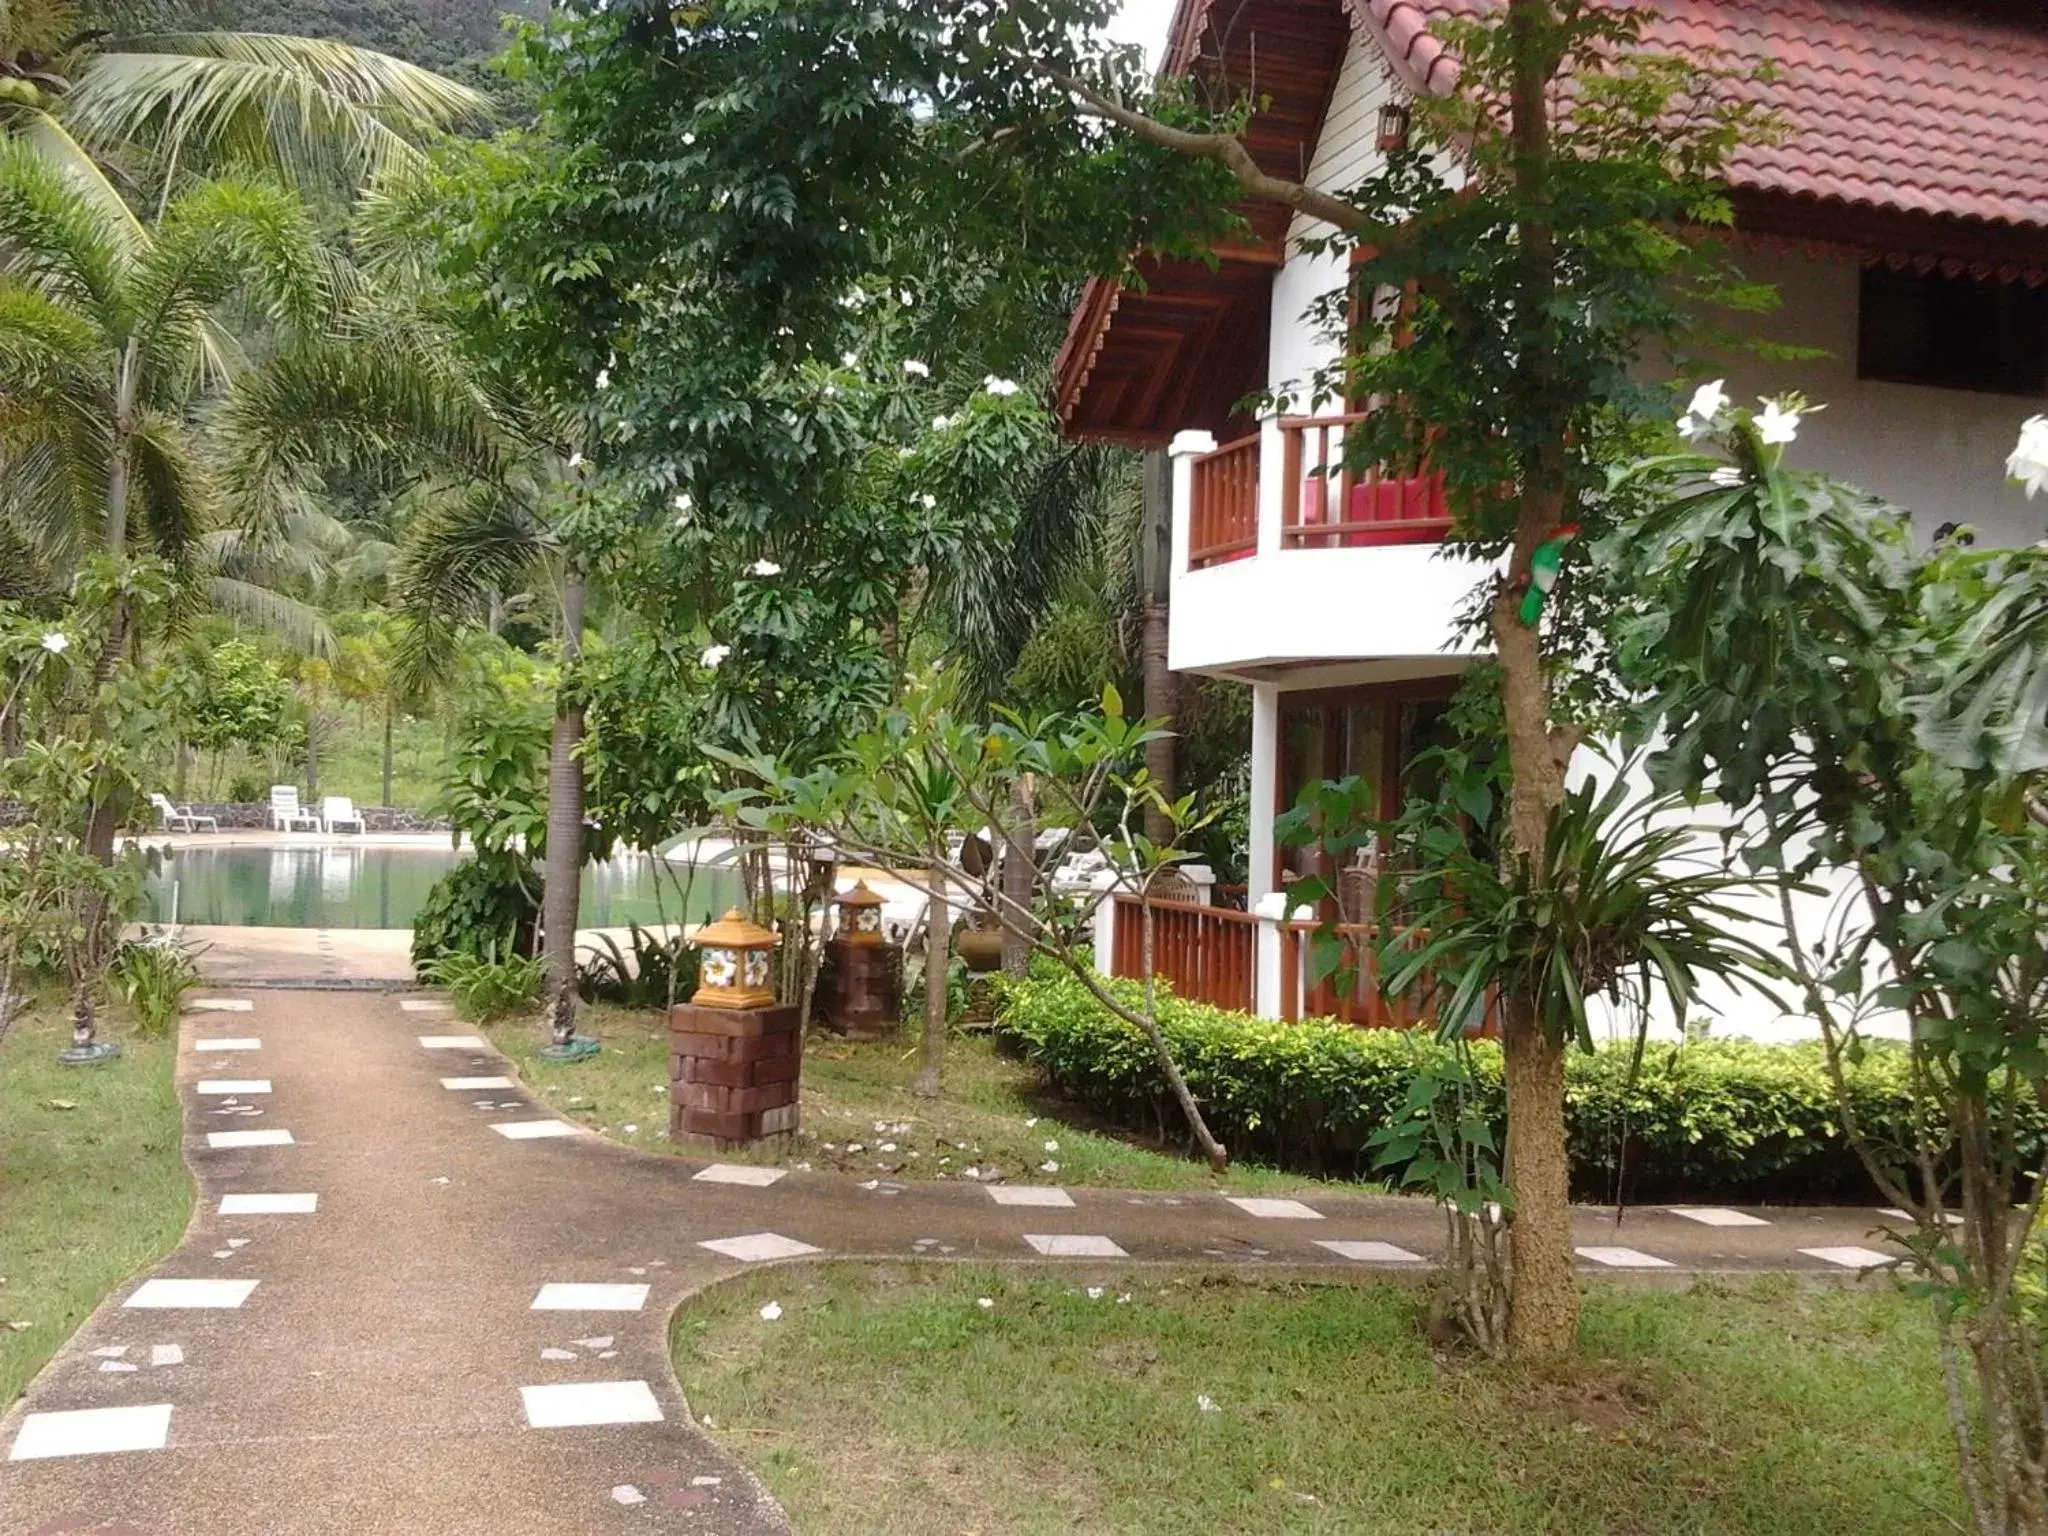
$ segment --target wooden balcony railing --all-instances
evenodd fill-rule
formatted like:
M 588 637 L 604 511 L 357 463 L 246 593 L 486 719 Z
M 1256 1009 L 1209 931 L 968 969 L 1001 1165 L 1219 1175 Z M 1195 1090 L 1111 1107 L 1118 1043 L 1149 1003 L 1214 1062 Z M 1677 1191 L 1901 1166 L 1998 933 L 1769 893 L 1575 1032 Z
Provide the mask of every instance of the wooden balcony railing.
M 1189 532 L 1189 569 L 1250 556 L 1256 549 L 1258 533 L 1259 468 L 1259 436 L 1255 433 L 1193 459 Z
M 1377 930 L 1372 925 L 1339 925 L 1337 932 L 1345 947 L 1342 969 L 1321 981 L 1309 982 L 1309 950 L 1317 925 L 1301 921 L 1281 925 L 1281 1018 L 1292 1023 L 1304 1018 L 1330 1018 L 1362 1027 L 1406 1028 L 1435 1025 L 1435 1009 L 1420 1004 L 1415 993 L 1391 1001 L 1380 993 L 1372 940 Z M 1489 1038 L 1499 1036 L 1499 999 L 1489 992 L 1484 1002 L 1478 1034 Z
M 1402 476 L 1383 475 L 1377 467 L 1355 468 L 1345 465 L 1344 440 L 1349 428 L 1367 417 L 1358 414 L 1281 420 L 1283 462 L 1281 543 L 1283 548 L 1365 547 L 1440 542 L 1452 526 L 1440 471 Z
M 1249 1012 L 1254 1006 L 1257 919 L 1246 912 L 1219 907 L 1154 900 L 1151 905 L 1154 928 L 1153 972 L 1167 981 L 1177 996 L 1226 1009 Z M 1111 973 L 1119 977 L 1140 978 L 1144 975 L 1142 904 L 1136 895 L 1117 894 Z

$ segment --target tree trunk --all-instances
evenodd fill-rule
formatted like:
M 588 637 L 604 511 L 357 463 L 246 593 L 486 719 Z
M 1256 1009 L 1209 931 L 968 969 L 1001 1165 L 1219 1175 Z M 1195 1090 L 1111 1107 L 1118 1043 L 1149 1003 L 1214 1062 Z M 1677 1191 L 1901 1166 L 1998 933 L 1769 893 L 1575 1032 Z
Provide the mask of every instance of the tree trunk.
M 1002 966 L 1010 976 L 1021 977 L 1026 973 L 1032 949 L 1033 926 L 1023 919 L 1032 906 L 1037 874 L 1035 841 L 1036 823 L 1035 793 L 1029 775 L 1020 775 L 1010 786 L 1012 828 L 1002 855 L 1001 886 L 1006 920 L 1003 925 Z
M 393 750 L 393 727 L 394 707 L 391 700 L 387 698 L 384 705 L 381 766 L 381 803 L 388 808 L 393 802 L 394 759 Z
M 548 771 L 549 788 L 543 918 L 550 1024 L 555 1044 L 566 1044 L 574 1036 L 577 1003 L 575 945 L 583 857 L 584 785 L 580 748 L 585 728 L 579 680 L 574 674 L 580 652 L 585 596 L 585 576 L 573 563 L 563 571 L 562 608 L 562 678 L 558 686 Z
M 1178 679 L 1168 666 L 1168 648 L 1171 548 L 1171 463 L 1163 452 L 1148 453 L 1143 469 L 1144 531 L 1141 546 L 1141 564 L 1145 593 L 1142 642 L 1143 684 L 1142 713 L 1147 717 L 1163 719 L 1170 729 L 1177 719 L 1179 699 Z M 1177 769 L 1176 738 L 1167 734 L 1145 745 L 1145 768 L 1169 802 L 1176 794 Z M 1171 842 L 1176 832 L 1169 819 L 1156 805 L 1145 807 L 1146 836 L 1161 845 Z
M 943 884 L 934 878 L 933 895 L 928 903 L 924 1022 L 919 1045 L 919 1067 L 912 1087 L 918 1097 L 935 1098 L 941 1093 L 950 1001 L 951 910 L 942 898 Z
M 1567 1356 L 1577 1348 L 1578 1303 L 1569 1220 L 1569 1159 L 1564 1110 L 1565 1044 L 1551 1039 L 1525 1000 L 1509 1000 L 1504 1034 L 1507 1123 L 1504 1173 L 1515 1200 L 1509 1227 L 1511 1278 L 1508 1343 L 1510 1353 L 1518 1362 Z
M 309 709 L 306 724 L 306 746 L 305 763 L 307 779 L 307 807 L 309 813 L 320 797 L 318 740 L 320 727 L 318 709 Z

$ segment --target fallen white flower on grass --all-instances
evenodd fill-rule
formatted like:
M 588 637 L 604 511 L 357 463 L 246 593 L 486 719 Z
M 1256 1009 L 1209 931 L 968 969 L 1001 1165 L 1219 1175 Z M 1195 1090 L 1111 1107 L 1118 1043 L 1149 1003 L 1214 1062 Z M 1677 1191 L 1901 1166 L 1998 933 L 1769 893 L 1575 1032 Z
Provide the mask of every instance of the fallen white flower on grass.
M 638 1124 L 626 1124 L 621 1129 L 627 1134 L 638 1134 L 639 1128 Z
M 731 653 L 731 647 L 723 644 L 715 644 L 705 648 L 700 654 L 700 664 L 709 669 L 716 670 Z
M 1760 441 L 1768 445 L 1784 445 L 1795 441 L 1801 417 L 1799 410 L 1786 408 L 1775 400 L 1764 400 L 1764 410 L 1755 420 Z
M 1056 1161 L 1048 1160 L 1040 1165 L 1040 1171 L 1047 1173 L 1057 1173 L 1061 1165 Z
M 1090 1300 L 1099 1300 L 1105 1293 L 1103 1287 L 1097 1286 L 1091 1286 L 1086 1288 L 1086 1294 Z
M 2048 487 L 2048 416 L 2037 415 L 2029 418 L 2023 423 L 2015 450 L 2006 462 L 2006 472 L 2009 478 L 2019 484 L 2029 500 Z
M 780 1319 L 783 1314 L 783 1310 L 778 1302 L 772 1301 L 759 1308 L 759 1315 L 762 1320 L 772 1322 Z
M 775 562 L 764 558 L 756 561 L 750 569 L 752 575 L 763 578 L 772 577 L 780 574 L 782 570 L 781 566 Z
M 1026 1119 L 1024 1123 L 1027 1128 L 1034 1128 L 1039 1122 L 1039 1117 L 1031 1117 Z
M 44 634 L 40 642 L 43 649 L 52 654 L 61 654 L 69 648 L 70 638 L 61 631 L 53 631 Z
M 985 1311 L 993 1309 L 995 1304 L 993 1299 L 988 1297 L 979 1297 L 976 1304 L 978 1308 Z
M 922 378 L 929 377 L 931 371 L 928 365 L 920 360 L 908 359 L 903 362 L 902 367 L 905 374 L 914 377 Z
M 897 1144 L 893 1142 L 888 1142 L 880 1145 L 878 1150 L 885 1153 L 892 1153 L 898 1150 Z
M 1197 1395 L 1196 1402 L 1199 1411 L 1205 1413 L 1215 1413 L 1220 1412 L 1219 1405 L 1211 1398 L 1205 1394 Z
M 1043 1149 L 1048 1153 L 1057 1153 L 1059 1150 L 1059 1144 L 1057 1140 L 1047 1140 L 1043 1145 Z

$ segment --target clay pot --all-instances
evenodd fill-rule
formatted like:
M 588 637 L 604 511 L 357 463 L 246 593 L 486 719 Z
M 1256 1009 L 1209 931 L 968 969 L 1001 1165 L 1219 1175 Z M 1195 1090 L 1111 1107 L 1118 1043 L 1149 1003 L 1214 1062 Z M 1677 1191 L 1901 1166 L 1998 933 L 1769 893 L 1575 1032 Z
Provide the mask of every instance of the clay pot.
M 984 973 L 996 970 L 1001 966 L 1004 936 L 1000 928 L 969 928 L 957 937 L 956 947 L 970 972 Z

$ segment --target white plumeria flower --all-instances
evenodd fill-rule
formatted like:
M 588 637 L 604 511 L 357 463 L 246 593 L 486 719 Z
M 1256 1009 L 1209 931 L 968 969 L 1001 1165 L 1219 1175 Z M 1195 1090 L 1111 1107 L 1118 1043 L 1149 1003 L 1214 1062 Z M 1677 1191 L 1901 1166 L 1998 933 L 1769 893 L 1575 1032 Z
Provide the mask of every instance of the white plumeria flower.
M 1105 1293 L 1104 1288 L 1100 1286 L 1091 1286 L 1086 1288 L 1086 1294 L 1090 1300 L 1099 1300 Z
M 1013 381 L 992 375 L 985 377 L 984 387 L 987 392 L 998 397 L 1005 397 L 1017 394 L 1020 387 Z
M 723 644 L 713 644 L 705 648 L 700 654 L 700 664 L 707 669 L 716 670 L 731 653 L 731 647 Z
M 44 650 L 54 655 L 62 655 L 70 646 L 70 638 L 61 630 L 54 630 L 43 634 L 40 644 Z
M 1710 422 L 1728 408 L 1730 399 L 1725 390 L 1725 381 L 1717 379 L 1701 386 L 1696 390 L 1684 415 L 1704 422 Z
M 689 513 L 693 508 L 693 499 L 688 493 L 680 492 L 673 497 L 672 504 L 675 510 L 680 513 Z
M 928 511 L 934 509 L 938 503 L 935 495 L 927 492 L 919 497 L 921 506 Z
M 978 1308 L 985 1311 L 993 1309 L 995 1304 L 994 1299 L 987 1297 L 977 1298 L 976 1304 Z
M 2005 464 L 2008 477 L 2020 485 L 2029 500 L 2048 487 L 2048 416 L 2037 415 L 2029 418 L 2023 423 L 2016 448 Z
M 953 424 L 953 419 L 945 414 L 932 418 L 931 429 L 936 432 L 942 432 L 948 430 Z
M 1044 1144 L 1044 1150 L 1048 1153 L 1057 1153 L 1059 1150 L 1059 1144 L 1057 1140 L 1047 1140 Z
M 1734 488 L 1744 483 L 1744 472 L 1737 466 L 1727 465 L 1714 469 L 1708 476 L 1709 482 L 1716 487 L 1725 488 Z
M 762 578 L 774 577 L 781 573 L 782 567 L 775 562 L 764 558 L 756 561 L 750 569 L 752 575 Z
M 1214 1399 L 1205 1394 L 1199 1394 L 1195 1401 L 1199 1411 L 1206 1414 L 1220 1412 L 1220 1408 Z
M 778 1302 L 772 1301 L 759 1308 L 759 1315 L 762 1320 L 772 1322 L 780 1319 L 783 1314 L 783 1310 Z
M 931 371 L 928 364 L 916 359 L 908 359 L 903 362 L 902 366 L 903 372 L 907 375 L 920 378 L 929 377 Z
M 1796 410 L 1787 409 L 1775 400 L 1763 400 L 1764 410 L 1755 420 L 1760 441 L 1768 445 L 1790 444 L 1796 439 L 1801 413 Z
M 600 369 L 596 377 L 595 384 L 596 389 L 600 391 L 609 390 L 611 380 L 609 367 Z
M 567 461 L 567 467 L 571 469 L 579 469 L 583 463 L 583 457 L 579 451 L 573 451 Z
M 1060 1170 L 1060 1165 L 1057 1161 L 1049 1160 L 1039 1164 L 1040 1171 L 1047 1173 L 1056 1173 Z
M 681 142 L 684 147 L 693 147 L 696 141 L 696 136 L 691 132 L 685 132 L 681 137 Z
M 858 356 L 855 352 L 849 351 L 842 354 L 841 361 L 843 366 L 849 368 L 857 367 L 859 362 Z
M 908 289 L 898 291 L 898 298 L 901 305 L 905 307 L 912 307 L 915 303 L 915 297 Z

